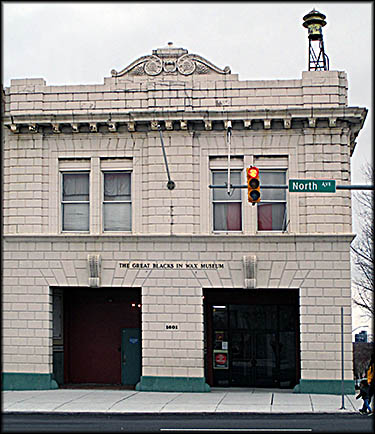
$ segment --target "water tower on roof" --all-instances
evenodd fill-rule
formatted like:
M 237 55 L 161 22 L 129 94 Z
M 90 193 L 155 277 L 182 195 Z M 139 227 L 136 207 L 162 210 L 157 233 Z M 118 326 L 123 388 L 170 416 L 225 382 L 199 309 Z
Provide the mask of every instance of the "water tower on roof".
M 309 55 L 308 70 L 322 70 L 326 71 L 329 70 L 329 61 L 328 57 L 325 53 L 323 39 L 323 35 L 322 28 L 327 24 L 325 20 L 326 16 L 314 9 L 302 18 L 304 21 L 303 26 L 308 29 L 309 47 Z

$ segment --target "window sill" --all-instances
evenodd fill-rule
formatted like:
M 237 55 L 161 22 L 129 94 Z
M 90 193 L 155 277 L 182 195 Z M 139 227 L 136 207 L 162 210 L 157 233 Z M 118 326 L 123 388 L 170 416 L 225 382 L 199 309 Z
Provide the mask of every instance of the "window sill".
M 259 234 L 290 234 L 290 232 L 289 231 L 275 230 L 265 230 L 263 231 L 257 230 L 256 233 Z
M 225 234 L 230 235 L 237 234 L 244 235 L 244 233 L 241 229 L 241 231 L 224 231 L 226 230 L 221 231 L 217 230 L 219 231 L 212 231 L 211 234 L 216 235 L 214 234 L 221 235 Z
M 80 231 L 76 230 L 78 231 L 61 231 L 61 235 L 78 235 L 76 234 L 90 235 L 90 231 Z

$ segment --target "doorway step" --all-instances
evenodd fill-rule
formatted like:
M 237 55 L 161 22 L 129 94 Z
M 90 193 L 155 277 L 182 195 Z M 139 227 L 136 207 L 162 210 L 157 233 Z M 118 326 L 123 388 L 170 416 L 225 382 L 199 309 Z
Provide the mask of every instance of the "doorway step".
M 65 384 L 60 386 L 60 389 L 77 389 L 110 390 L 135 390 L 135 385 L 131 385 L 111 384 L 105 384 L 83 383 L 76 383 L 72 384 Z

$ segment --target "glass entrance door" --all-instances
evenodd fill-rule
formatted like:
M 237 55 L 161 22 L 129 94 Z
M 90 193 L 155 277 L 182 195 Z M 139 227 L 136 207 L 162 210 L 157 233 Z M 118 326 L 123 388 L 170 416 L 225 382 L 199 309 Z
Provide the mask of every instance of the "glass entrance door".
M 254 380 L 252 385 L 256 387 L 271 387 L 277 385 L 277 360 L 276 337 L 276 332 L 259 332 L 253 332 L 254 346 L 254 363 L 253 361 L 254 369 Z
M 231 358 L 230 368 L 231 386 L 248 386 L 254 383 L 255 379 L 255 372 L 256 360 L 254 356 L 255 349 L 254 344 L 254 337 L 251 332 L 235 330 L 231 334 Z
M 293 387 L 296 383 L 296 306 L 278 305 L 259 305 L 229 304 L 227 305 L 213 306 L 214 358 L 214 384 L 238 387 Z M 225 362 L 220 365 L 217 360 L 218 356 L 225 357 Z
M 231 385 L 238 386 L 271 387 L 274 385 L 276 376 L 277 346 L 277 336 L 278 326 L 276 305 L 235 305 L 233 304 L 229 306 L 229 327 L 230 331 L 232 352 L 231 357 L 232 362 L 231 377 Z M 237 355 L 237 344 L 241 344 L 240 350 Z

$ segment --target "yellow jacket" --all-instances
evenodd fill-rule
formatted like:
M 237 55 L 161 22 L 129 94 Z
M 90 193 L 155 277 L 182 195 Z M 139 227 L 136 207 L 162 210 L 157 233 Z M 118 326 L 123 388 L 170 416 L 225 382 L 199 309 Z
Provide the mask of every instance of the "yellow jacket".
M 374 375 L 374 364 L 371 364 L 369 368 L 368 367 L 367 376 L 367 380 L 368 384 L 372 383 Z

